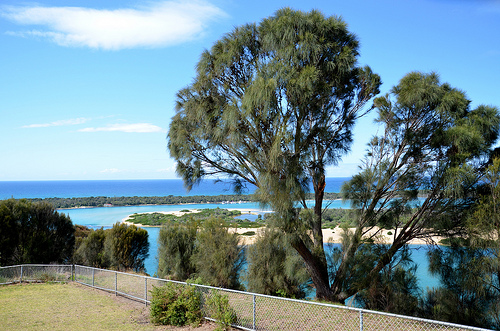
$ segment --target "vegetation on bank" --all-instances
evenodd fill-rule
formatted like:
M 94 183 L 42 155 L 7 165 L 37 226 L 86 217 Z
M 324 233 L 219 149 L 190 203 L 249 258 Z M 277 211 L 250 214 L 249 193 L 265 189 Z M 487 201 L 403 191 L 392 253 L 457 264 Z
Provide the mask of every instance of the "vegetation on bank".
M 146 205 L 167 205 L 190 204 L 232 203 L 233 202 L 258 202 L 252 195 L 230 194 L 228 195 L 221 195 L 175 196 L 171 195 L 165 196 L 158 196 L 108 197 L 103 196 L 93 197 L 84 197 L 62 198 L 55 197 L 49 198 L 36 198 L 28 199 L 34 202 L 45 202 L 49 203 L 58 209 L 80 208 L 87 207 L 129 206 Z M 336 200 L 341 198 L 340 193 L 325 193 L 325 200 Z M 305 197 L 308 199 L 312 199 L 314 195 L 310 194 Z
M 230 210 L 218 208 L 212 209 L 200 209 L 194 212 L 185 211 L 182 215 L 167 214 L 161 213 L 138 213 L 130 215 L 126 222 L 150 226 L 160 226 L 169 223 L 186 223 L 192 221 L 202 222 L 212 217 L 215 217 L 226 223 L 229 227 L 254 228 L 265 226 L 265 222 L 260 218 L 253 222 L 245 219 L 237 219 L 234 217 L 242 215 L 241 211 L 235 210 Z
M 255 221 L 251 221 L 247 219 L 234 218 L 242 215 L 241 211 L 235 210 L 229 210 L 222 208 L 216 208 L 212 209 L 208 208 L 206 209 L 199 209 L 194 212 L 188 210 L 184 210 L 182 215 L 159 213 L 137 213 L 130 215 L 126 222 L 149 226 L 160 226 L 169 223 L 186 223 L 192 221 L 202 222 L 212 217 L 216 217 L 224 221 L 229 227 L 238 228 L 257 228 L 269 225 L 269 214 L 259 215 Z M 349 209 L 325 209 L 323 216 L 323 228 L 334 228 L 338 226 L 348 227 L 352 227 L 352 215 L 353 211 Z

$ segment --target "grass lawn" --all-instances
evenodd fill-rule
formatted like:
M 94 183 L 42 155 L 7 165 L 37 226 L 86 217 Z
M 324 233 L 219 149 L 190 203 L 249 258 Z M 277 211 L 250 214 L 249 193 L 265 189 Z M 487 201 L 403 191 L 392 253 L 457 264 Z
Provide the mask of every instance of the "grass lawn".
M 191 327 L 181 328 L 155 326 L 149 323 L 149 309 L 143 304 L 121 297 L 116 297 L 111 294 L 74 283 L 61 284 L 51 283 L 0 286 L 0 330 L 139 330 L 215 330 L 215 325 L 204 325 L 200 328 L 192 329 Z

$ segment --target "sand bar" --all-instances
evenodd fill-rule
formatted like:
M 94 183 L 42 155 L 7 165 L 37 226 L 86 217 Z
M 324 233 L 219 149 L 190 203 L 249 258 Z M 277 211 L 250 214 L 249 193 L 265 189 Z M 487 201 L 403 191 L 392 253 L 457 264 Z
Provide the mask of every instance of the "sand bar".
M 375 242 L 389 244 L 393 242 L 394 230 L 381 229 L 377 227 L 375 227 L 368 232 L 368 235 L 375 235 Z M 243 245 L 253 244 L 256 240 L 258 235 L 266 228 L 262 227 L 260 228 L 231 228 L 230 231 L 240 234 L 253 231 L 255 235 L 248 236 L 248 235 L 241 236 Z M 342 237 L 343 229 L 337 227 L 333 229 L 322 229 L 325 244 L 326 243 L 341 243 Z M 140 213 L 143 214 L 151 214 L 155 213 L 168 214 L 179 216 L 190 213 L 197 213 L 201 211 L 197 209 L 193 209 L 185 212 L 183 211 L 154 212 Z M 239 209 L 223 208 L 229 210 L 237 210 L 244 214 L 251 214 L 256 215 L 265 211 L 254 209 Z M 129 225 L 135 225 L 139 227 L 159 227 L 157 226 L 150 226 L 139 224 L 135 224 L 128 221 L 133 214 L 123 219 L 122 222 Z M 409 242 L 411 244 L 429 244 L 429 240 L 419 239 L 414 239 Z M 433 237 L 432 240 L 436 245 L 443 238 L 439 237 Z M 354 229 L 348 229 L 353 233 Z

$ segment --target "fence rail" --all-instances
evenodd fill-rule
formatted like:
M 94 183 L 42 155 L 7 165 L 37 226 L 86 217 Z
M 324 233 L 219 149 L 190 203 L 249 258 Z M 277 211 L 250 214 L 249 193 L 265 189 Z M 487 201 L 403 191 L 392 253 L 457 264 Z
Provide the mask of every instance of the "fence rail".
M 40 282 L 49 281 L 62 282 L 73 281 L 143 302 L 147 305 L 150 301 L 149 293 L 154 287 L 158 287 L 170 282 L 182 286 L 195 286 L 203 295 L 203 302 L 216 293 L 227 295 L 231 306 L 236 312 L 238 321 L 232 326 L 245 330 L 358 330 L 362 331 L 375 330 L 486 330 L 485 329 L 411 317 L 336 305 L 268 296 L 259 294 L 225 289 L 202 285 L 190 284 L 145 276 L 77 265 L 15 265 L 17 266 L 0 267 L 0 285 L 24 282 Z M 204 309 L 205 319 L 214 320 L 209 311 Z

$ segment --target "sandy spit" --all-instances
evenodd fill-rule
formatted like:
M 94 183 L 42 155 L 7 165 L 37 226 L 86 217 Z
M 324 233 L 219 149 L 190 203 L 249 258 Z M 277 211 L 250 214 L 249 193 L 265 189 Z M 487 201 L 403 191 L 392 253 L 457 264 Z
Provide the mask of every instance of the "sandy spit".
M 381 229 L 377 227 L 375 227 L 366 234 L 374 237 L 375 242 L 389 244 L 393 242 L 394 230 Z M 241 244 L 247 245 L 252 244 L 256 241 L 257 237 L 264 229 L 263 227 L 261 228 L 230 228 L 230 232 L 241 234 L 252 231 L 255 232 L 255 235 L 249 236 L 241 236 Z M 324 229 L 322 230 L 325 243 L 341 243 L 343 229 L 337 227 L 333 229 Z M 186 212 L 177 211 L 161 212 L 157 212 L 163 214 L 170 214 L 178 216 L 181 216 L 188 213 L 197 213 L 201 210 L 193 209 Z M 229 210 L 238 210 L 242 212 L 242 214 L 257 214 L 260 210 L 250 209 L 236 209 L 226 208 Z M 148 226 L 140 224 L 135 224 L 128 221 L 132 215 L 129 215 L 121 221 L 128 225 L 135 225 L 139 227 L 159 227 L 157 226 Z M 430 240 L 418 239 L 413 239 L 409 244 L 429 244 Z M 430 241 L 436 244 L 443 238 L 439 237 L 433 237 Z M 355 229 L 349 229 L 352 233 Z M 156 213 L 154 212 L 147 212 L 150 213 Z

